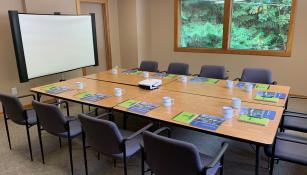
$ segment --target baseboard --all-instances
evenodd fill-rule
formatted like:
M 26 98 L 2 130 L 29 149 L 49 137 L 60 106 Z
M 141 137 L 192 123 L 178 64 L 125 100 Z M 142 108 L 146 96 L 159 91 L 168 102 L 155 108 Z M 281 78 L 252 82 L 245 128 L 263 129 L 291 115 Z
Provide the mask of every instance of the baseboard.
M 307 98 L 307 96 L 306 95 L 294 94 L 289 94 L 289 96 L 297 97 L 306 98 Z

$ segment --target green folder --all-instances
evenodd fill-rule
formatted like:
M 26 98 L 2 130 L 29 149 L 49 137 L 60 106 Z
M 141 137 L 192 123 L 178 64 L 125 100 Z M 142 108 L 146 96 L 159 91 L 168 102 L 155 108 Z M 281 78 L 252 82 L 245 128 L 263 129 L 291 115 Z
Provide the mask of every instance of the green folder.
M 58 87 L 55 85 L 46 85 L 48 86 L 43 86 L 41 89 L 46 92 L 47 92 L 52 89 Z
M 167 75 L 163 78 L 172 79 L 170 78 L 175 78 L 177 76 L 174 74 L 169 74 Z
M 271 85 L 265 84 L 256 84 L 255 87 L 255 89 L 260 90 L 268 90 L 270 86 Z
M 257 96 L 256 95 L 255 100 L 264 101 L 276 103 L 279 101 L 279 98 L 271 98 L 259 96 Z
M 255 124 L 265 126 L 267 126 L 270 120 L 266 118 L 261 118 L 251 117 L 247 115 L 240 115 L 239 120 L 239 121 Z
M 74 96 L 79 99 L 85 98 L 85 97 L 93 95 L 93 93 L 89 92 L 83 92 L 79 93 L 75 95 Z
M 215 84 L 219 82 L 219 80 L 217 79 L 208 78 L 208 80 L 204 83 L 209 84 Z
M 134 75 L 138 75 L 142 73 L 143 71 L 136 70 L 136 71 L 130 74 Z
M 141 101 L 132 100 L 128 100 L 126 101 L 121 103 L 118 105 L 125 108 L 129 108 L 134 105 L 140 102 Z
M 184 123 L 190 123 L 194 118 L 198 116 L 198 114 L 196 114 L 188 112 L 181 112 L 181 113 L 175 116 L 172 120 Z

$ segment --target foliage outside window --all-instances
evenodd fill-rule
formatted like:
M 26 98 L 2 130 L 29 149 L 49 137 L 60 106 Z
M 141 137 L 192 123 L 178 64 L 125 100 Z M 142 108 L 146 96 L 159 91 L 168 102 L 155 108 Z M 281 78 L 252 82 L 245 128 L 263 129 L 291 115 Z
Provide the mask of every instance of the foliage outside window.
M 282 56 L 291 56 L 291 47 L 293 35 L 296 0 L 175 0 L 175 29 L 175 51 L 202 52 L 241 54 L 269 55 Z

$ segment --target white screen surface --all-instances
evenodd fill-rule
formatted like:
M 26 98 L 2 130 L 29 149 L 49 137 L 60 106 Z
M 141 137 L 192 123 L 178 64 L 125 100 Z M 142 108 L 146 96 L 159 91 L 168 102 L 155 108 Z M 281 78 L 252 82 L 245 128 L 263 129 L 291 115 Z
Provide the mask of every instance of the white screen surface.
M 83 67 L 95 65 L 95 58 L 93 36 L 91 16 L 86 16 L 44 15 L 39 15 L 19 14 L 20 28 L 28 76 L 29 79 L 52 74 L 71 70 Z

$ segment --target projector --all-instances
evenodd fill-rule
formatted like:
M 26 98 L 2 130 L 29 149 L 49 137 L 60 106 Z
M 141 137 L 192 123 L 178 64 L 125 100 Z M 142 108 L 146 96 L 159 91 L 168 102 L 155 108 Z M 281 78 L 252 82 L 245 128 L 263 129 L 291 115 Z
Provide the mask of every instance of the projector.
M 151 90 L 159 88 L 159 86 L 163 85 L 162 84 L 162 80 L 158 79 L 147 79 L 139 82 L 139 87 L 145 89 Z

